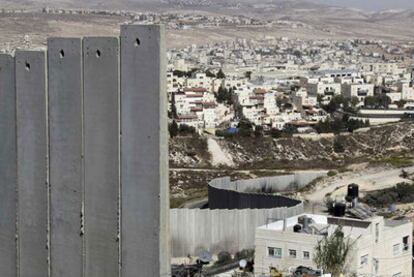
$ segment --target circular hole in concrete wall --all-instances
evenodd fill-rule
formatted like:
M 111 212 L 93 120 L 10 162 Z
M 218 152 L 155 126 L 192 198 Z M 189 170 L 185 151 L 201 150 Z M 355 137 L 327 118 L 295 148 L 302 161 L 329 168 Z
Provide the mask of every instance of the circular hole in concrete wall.
M 64 50 L 62 48 L 59 53 L 60 57 L 60 58 L 64 58 L 65 54 Z
M 96 50 L 96 57 L 99 58 L 101 57 L 101 52 L 98 48 L 98 50 Z
M 138 47 L 140 44 L 141 43 L 139 38 L 136 38 L 135 43 L 134 42 L 135 47 Z
M 30 72 L 31 66 L 29 62 L 26 62 L 25 64 L 25 68 L 28 72 L 29 70 Z

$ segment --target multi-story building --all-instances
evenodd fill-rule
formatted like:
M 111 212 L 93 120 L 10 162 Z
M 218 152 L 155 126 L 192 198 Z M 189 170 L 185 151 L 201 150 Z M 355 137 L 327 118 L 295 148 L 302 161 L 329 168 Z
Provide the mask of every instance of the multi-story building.
M 315 254 L 315 248 L 320 240 L 333 233 L 341 226 L 345 239 L 349 241 L 351 247 L 346 262 L 346 276 L 410 276 L 412 272 L 412 222 L 399 220 L 398 221 L 388 220 L 379 216 L 363 220 L 333 217 L 322 215 L 305 214 L 300 216 L 293 217 L 262 226 L 257 228 L 255 242 L 256 246 L 255 253 L 255 275 L 259 276 L 269 272 L 269 267 L 275 267 L 279 270 L 286 272 L 292 267 L 303 266 L 317 268 L 313 258 Z
M 341 93 L 341 84 L 333 82 L 321 82 L 321 81 L 317 83 L 309 83 L 307 86 L 308 93 L 311 95 L 318 95 L 322 96 L 324 100 L 329 102 L 335 95 L 340 95 Z
M 399 65 L 396 63 L 384 63 L 377 62 L 373 63 L 364 63 L 360 65 L 359 69 L 364 72 L 382 73 L 386 73 L 395 74 L 399 72 Z
M 410 101 L 414 101 L 414 87 L 409 83 L 399 83 L 398 86 L 401 92 L 401 99 L 403 100 Z
M 359 83 L 349 83 L 351 84 L 344 83 L 346 84 L 342 84 L 342 93 L 344 96 L 349 98 L 356 97 L 358 98 L 360 102 L 363 102 L 367 96 L 373 96 L 374 94 L 374 86 L 373 84 Z
M 206 73 L 202 73 L 196 72 L 198 73 L 194 73 L 190 78 L 186 78 L 185 83 L 185 87 L 190 87 L 203 88 L 210 92 L 215 91 L 214 84 L 215 84 L 214 79 L 215 78 L 208 77 L 207 78 Z

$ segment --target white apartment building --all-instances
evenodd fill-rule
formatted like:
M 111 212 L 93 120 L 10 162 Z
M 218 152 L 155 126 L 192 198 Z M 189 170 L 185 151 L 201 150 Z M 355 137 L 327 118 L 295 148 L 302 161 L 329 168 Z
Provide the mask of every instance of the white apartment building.
M 255 245 L 255 276 L 269 273 L 269 267 L 275 267 L 283 272 L 287 272 L 290 267 L 304 266 L 316 269 L 316 265 L 313 261 L 317 244 L 324 236 L 332 234 L 341 225 L 345 237 L 350 239 L 352 246 L 347 260 L 345 276 L 383 276 L 395 277 L 412 276 L 412 223 L 408 221 L 397 221 L 387 220 L 382 217 L 375 217 L 364 220 L 332 217 L 323 215 L 303 214 L 256 228 Z
M 167 92 L 170 93 L 171 93 L 180 89 L 184 86 L 185 82 L 185 78 L 183 77 L 174 76 L 173 73 L 174 72 L 167 72 Z
M 198 116 L 194 114 L 190 114 L 188 115 L 180 115 L 175 119 L 178 126 L 185 125 L 187 125 L 195 128 L 196 129 L 200 128 L 203 124 L 198 118 Z
M 257 125 L 261 125 L 266 124 L 270 125 L 273 117 L 277 116 L 280 112 L 276 102 L 276 97 L 275 92 L 269 92 L 264 89 L 260 88 L 256 88 L 253 90 L 244 89 L 236 91 L 236 100 L 237 104 L 241 106 L 243 115 L 251 122 Z
M 203 116 L 204 128 L 207 129 L 212 129 L 216 128 L 217 124 L 217 114 L 216 109 L 217 105 L 213 102 L 205 102 L 207 103 L 203 103 Z
M 205 73 L 196 73 L 191 77 L 186 79 L 184 84 L 185 86 L 186 87 L 203 88 L 211 92 L 215 91 L 214 84 L 215 86 L 214 78 L 208 77 L 207 77 Z
M 293 112 L 284 112 L 271 117 L 269 120 L 271 123 L 272 128 L 275 128 L 281 130 L 285 127 L 285 125 L 291 122 L 298 121 L 302 119 L 302 114 L 297 112 L 291 111 Z
M 340 95 L 341 93 L 341 85 L 340 83 L 319 81 L 321 82 L 319 82 L 314 84 L 312 83 L 307 85 L 307 89 L 309 94 L 312 95 L 322 95 L 324 100 L 329 102 L 335 95 Z
M 352 83 L 350 84 L 343 84 L 342 87 L 342 93 L 344 96 L 349 98 L 356 97 L 358 98 L 360 102 L 363 102 L 366 97 L 369 96 L 373 96 L 374 94 L 374 85 L 372 84 L 358 83 Z
M 175 93 L 174 96 L 174 101 L 176 109 L 178 115 L 186 115 L 191 113 L 195 108 L 199 108 L 202 107 L 202 103 L 204 102 L 204 95 L 206 94 L 206 90 L 204 89 L 195 88 L 193 89 L 184 89 L 184 91 L 180 91 Z
M 307 90 L 303 88 L 302 88 L 295 92 L 291 95 L 291 100 L 297 111 L 302 111 L 304 107 L 312 107 L 317 105 L 317 96 L 309 96 Z
M 275 115 L 279 113 L 279 109 L 276 102 L 276 98 L 274 93 L 272 92 L 268 92 L 264 94 L 263 106 L 267 115 Z
M 360 71 L 367 72 L 380 73 L 384 73 L 395 74 L 400 72 L 399 67 L 400 66 L 396 63 L 364 63 L 359 66 Z
M 226 89 L 234 88 L 238 89 L 240 88 L 247 87 L 248 86 L 248 82 L 247 78 L 242 78 L 235 76 L 229 76 L 224 79 L 225 80 L 220 80 L 221 84 L 219 85 L 223 85 Z M 216 89 L 218 89 L 219 86 L 218 85 Z
M 414 87 L 408 83 L 399 83 L 398 85 L 399 89 L 401 92 L 401 99 L 403 100 L 410 101 L 414 101 Z

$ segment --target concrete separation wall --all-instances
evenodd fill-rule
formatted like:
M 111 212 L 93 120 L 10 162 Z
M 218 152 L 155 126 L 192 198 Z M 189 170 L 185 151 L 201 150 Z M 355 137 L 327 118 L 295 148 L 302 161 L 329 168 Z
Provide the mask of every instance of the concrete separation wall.
M 54 70 L 49 70 L 48 86 L 49 98 L 50 166 L 50 237 L 51 247 L 50 251 L 51 261 L 51 276 L 82 276 L 83 268 L 82 264 L 83 242 L 80 232 L 81 228 L 81 223 L 83 184 L 82 148 L 83 140 L 82 130 L 83 110 L 82 102 L 83 97 L 82 68 L 82 40 L 78 38 L 53 38 L 48 40 L 48 68 Z
M 303 213 L 303 204 L 301 203 L 293 207 L 288 207 L 269 209 L 214 210 L 204 209 L 173 209 L 170 214 L 171 224 L 172 250 L 173 257 L 183 257 L 189 254 L 197 256 L 202 250 L 206 250 L 216 254 L 221 251 L 228 251 L 232 253 L 245 249 L 254 248 L 254 240 L 255 230 L 257 227 L 276 220 L 297 215 Z
M 46 56 L 44 51 L 16 51 L 16 86 L 17 108 L 17 149 L 18 203 L 17 207 L 18 263 L 19 277 L 41 277 L 48 276 L 48 240 L 47 236 L 48 216 L 48 162 L 47 158 L 48 150 L 47 110 L 46 75 Z
M 320 170 L 322 171 L 300 171 L 290 174 L 268 177 L 259 178 L 247 180 L 239 180 L 231 182 L 229 177 L 219 178 L 211 181 L 209 185 L 218 189 L 222 189 L 235 191 L 242 192 L 257 192 L 261 190 L 270 190 L 273 192 L 284 192 L 289 191 L 293 189 L 301 188 L 309 183 L 315 179 L 319 177 L 327 175 L 327 171 Z
M 297 188 L 302 187 L 319 177 L 327 175 L 327 171 L 303 171 L 285 175 L 247 180 L 231 181 L 229 177 L 218 178 L 213 180 L 209 183 L 209 209 L 172 209 L 170 217 L 171 223 L 172 248 L 174 257 L 180 257 L 190 255 L 198 256 L 203 249 L 215 253 L 222 251 L 236 252 L 248 248 L 254 248 L 255 229 L 263 224 L 303 213 L 303 202 L 274 194 L 265 194 L 260 192 L 270 189 L 274 192 L 288 191 L 293 185 Z
M 165 55 L 164 28 L 160 26 L 123 26 L 121 30 L 121 79 L 122 101 L 122 147 L 121 152 L 123 168 L 121 173 L 122 187 L 122 276 L 167 276 L 170 269 L 169 234 L 168 230 L 169 216 L 168 210 L 157 207 L 169 207 L 168 190 L 168 162 L 167 99 L 164 74 L 166 70 Z M 157 252 L 157 248 L 164 251 Z
M 167 98 L 165 87 L 165 35 L 163 26 L 122 26 L 122 50 L 117 37 L 48 38 L 47 50 L 15 50 L 15 56 L 0 54 L 0 277 L 65 277 L 170 276 L 169 202 L 168 169 Z
M 118 275 L 118 244 L 117 240 L 118 234 L 118 199 L 120 182 L 119 177 L 119 73 L 119 46 L 117 38 L 84 38 L 83 43 L 84 75 L 84 136 L 85 176 L 85 251 L 86 257 L 85 275 L 89 277 L 113 277 Z
M 17 179 L 17 163 L 16 140 L 16 107 L 15 84 L 15 61 L 13 57 L 8 55 L 0 54 L 0 184 L 1 188 L 0 197 L 0 273 L 4 276 L 16 276 L 16 221 Z

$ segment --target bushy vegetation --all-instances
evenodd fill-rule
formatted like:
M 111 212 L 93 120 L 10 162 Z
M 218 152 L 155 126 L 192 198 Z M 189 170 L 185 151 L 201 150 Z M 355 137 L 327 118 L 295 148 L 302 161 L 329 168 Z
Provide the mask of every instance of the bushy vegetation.
M 338 172 L 334 170 L 330 170 L 329 172 L 328 170 L 327 176 L 330 177 L 336 176 L 338 173 Z
M 394 187 L 369 193 L 361 200 L 369 205 L 376 207 L 387 207 L 391 204 L 398 203 L 411 203 L 414 198 L 414 185 L 407 183 L 403 182 L 398 184 Z
M 398 156 L 393 156 L 382 160 L 382 161 L 394 167 L 398 168 L 409 167 L 414 165 L 414 162 L 412 157 Z
M 323 121 L 318 122 L 318 123 L 319 124 L 315 125 L 315 130 L 319 133 L 333 133 L 338 134 L 342 132 L 352 132 L 357 129 L 367 127 L 369 127 L 369 122 L 367 121 L 351 119 L 346 115 L 345 115 L 341 118 L 337 118 L 333 119 L 329 118 Z
M 228 105 L 232 105 L 233 103 L 233 90 L 232 88 L 228 89 L 222 86 L 220 86 L 217 93 L 215 95 L 216 99 L 218 103 L 223 103 Z
M 173 71 L 173 75 L 182 78 L 180 77 L 185 77 L 190 78 L 194 72 L 195 72 L 199 69 L 196 68 L 194 68 L 188 71 L 175 70 Z
M 226 77 L 226 76 L 222 70 L 221 68 L 216 75 L 217 78 L 220 79 L 225 79 Z
M 179 127 L 175 120 L 173 122 L 169 124 L 168 129 L 171 137 L 173 138 L 177 136 L 184 136 L 193 135 L 197 134 L 196 130 L 194 127 L 183 124 L 182 123 Z
M 346 272 L 346 267 L 348 256 L 350 252 L 352 247 L 352 243 L 350 239 L 345 237 L 341 227 L 339 226 L 332 234 L 324 237 L 320 240 L 315 248 L 315 251 L 313 259 L 318 268 L 323 270 L 324 272 L 328 272 L 332 274 L 332 276 L 337 277 Z
M 223 251 L 219 253 L 218 254 L 217 258 L 219 259 L 215 262 L 215 265 L 223 265 L 231 262 L 232 260 L 231 254 L 229 252 Z
M 341 95 L 335 95 L 327 105 L 322 105 L 322 108 L 328 112 L 329 113 L 333 113 L 340 109 L 341 109 L 346 112 L 350 112 L 352 113 L 356 112 L 356 106 L 359 102 L 358 98 L 354 97 L 350 98 L 345 97 Z M 321 96 L 320 98 L 319 96 L 318 101 L 322 101 L 322 100 Z
M 277 138 L 288 137 L 292 137 L 292 135 L 298 132 L 296 127 L 295 127 L 291 125 L 285 125 L 284 129 L 280 130 L 279 129 L 273 128 L 269 131 L 269 135 L 273 138 Z
M 333 149 L 335 153 L 341 153 L 345 152 L 344 142 L 344 138 L 341 136 L 336 136 L 333 143 Z
M 388 107 L 391 103 L 392 102 L 389 96 L 386 95 L 381 93 L 373 96 L 367 96 L 364 101 L 364 103 L 365 107 L 370 108 L 376 108 L 387 109 Z
M 214 78 L 217 76 L 208 69 L 205 71 L 206 77 Z

